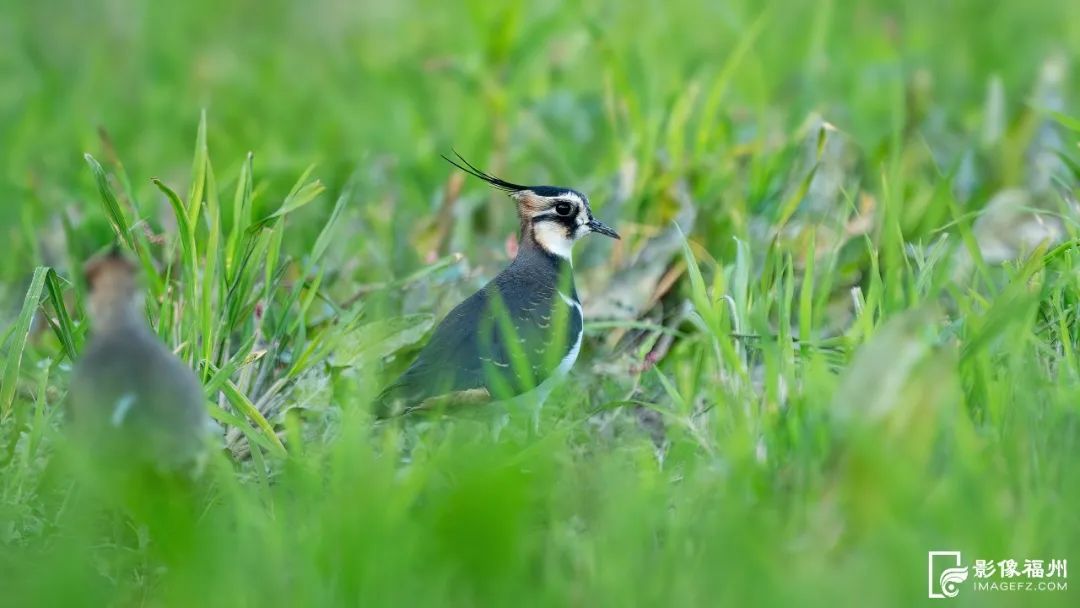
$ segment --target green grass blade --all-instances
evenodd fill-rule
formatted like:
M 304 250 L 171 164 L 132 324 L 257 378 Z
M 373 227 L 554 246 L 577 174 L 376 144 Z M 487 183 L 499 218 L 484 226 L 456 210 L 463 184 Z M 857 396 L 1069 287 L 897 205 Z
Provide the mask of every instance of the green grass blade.
M 207 128 L 207 115 L 205 109 L 201 111 L 197 134 L 192 171 L 192 181 L 188 197 L 187 221 L 189 225 L 196 226 L 201 213 L 206 180 L 206 173 L 208 161 Z
M 49 300 L 56 315 L 56 323 L 49 322 L 61 344 L 68 359 L 72 361 L 76 360 L 81 348 L 81 335 L 76 331 L 64 301 L 64 288 L 61 283 L 62 280 L 56 272 L 50 269 L 46 278 L 46 287 Z
M 275 443 L 268 440 L 264 432 L 261 432 L 250 425 L 246 420 L 227 411 L 214 404 L 207 404 L 208 411 L 213 419 L 222 424 L 237 428 L 242 432 L 247 439 L 267 452 L 275 453 L 281 456 L 286 454 L 282 452 L 283 446 L 279 441 Z
M 352 185 L 350 183 L 338 198 L 329 218 L 325 224 L 316 240 L 312 250 L 309 263 L 313 264 L 321 260 L 329 246 L 334 236 L 338 221 L 344 209 L 351 201 L 354 193 Z
M 3 383 L 0 387 L 0 420 L 6 420 L 11 412 L 16 393 L 16 389 L 25 350 L 34 319 L 39 310 L 44 288 L 50 269 L 46 267 L 38 267 L 35 271 L 24 299 L 23 306 L 15 324 L 5 363 L 3 375 Z
M 686 235 L 682 233 L 681 227 L 676 224 L 682 241 L 683 255 L 686 262 L 690 281 L 691 298 L 697 311 L 715 337 L 719 335 L 719 325 L 715 308 L 710 300 L 703 275 Z
M 87 153 L 84 157 L 91 170 L 98 188 L 107 217 L 117 236 L 130 250 L 135 250 L 135 243 L 130 232 L 130 223 L 114 193 L 104 169 L 94 157 Z
M 222 390 L 229 403 L 242 415 L 255 424 L 263 436 L 273 447 L 273 452 L 277 455 L 283 457 L 287 455 L 287 451 L 270 424 L 249 399 L 230 381 L 222 384 Z
M 221 254 L 221 214 L 215 177 L 210 161 L 206 160 L 206 181 L 207 185 L 206 212 L 208 231 L 203 262 L 199 321 L 201 326 L 202 358 L 206 362 L 216 361 L 214 349 L 217 343 L 218 327 L 218 312 L 215 306 L 218 287 L 225 284 L 225 277 L 220 277 L 218 271 Z
M 251 216 L 253 192 L 253 154 L 249 152 L 242 166 L 234 196 L 232 224 L 227 241 L 225 251 L 225 264 L 227 277 L 230 283 L 235 282 L 244 253 L 247 241 L 245 237 L 252 220 Z
M 314 201 L 326 188 L 318 180 L 311 182 L 305 181 L 314 169 L 313 165 L 306 170 L 282 204 L 280 208 L 266 217 L 256 222 L 249 228 L 249 232 L 254 232 L 299 209 Z

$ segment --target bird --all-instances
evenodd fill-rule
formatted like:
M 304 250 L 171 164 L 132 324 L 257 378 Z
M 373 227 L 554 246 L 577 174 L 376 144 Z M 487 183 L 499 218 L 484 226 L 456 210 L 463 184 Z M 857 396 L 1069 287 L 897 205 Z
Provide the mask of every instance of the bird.
M 442 156 L 453 166 L 508 194 L 516 202 L 520 225 L 518 252 L 510 264 L 485 286 L 461 302 L 444 317 L 408 369 L 376 398 L 376 416 L 382 418 L 424 410 L 439 409 L 495 401 L 534 399 L 534 424 L 538 424 L 539 407 L 577 360 L 582 345 L 583 329 L 582 307 L 573 279 L 572 249 L 575 242 L 592 232 L 620 240 L 620 234 L 594 217 L 587 195 L 568 187 L 522 185 L 498 178 L 476 167 L 455 151 L 456 160 Z
M 67 398 L 67 414 L 72 431 L 80 447 L 90 449 L 97 460 L 110 466 L 131 465 L 166 472 L 197 472 L 203 463 L 214 426 L 208 414 L 202 384 L 192 370 L 159 340 L 146 321 L 143 294 L 139 284 L 138 267 L 116 247 L 111 252 L 90 261 L 85 268 L 85 280 L 89 289 L 88 310 L 91 326 L 91 336 L 73 371 Z

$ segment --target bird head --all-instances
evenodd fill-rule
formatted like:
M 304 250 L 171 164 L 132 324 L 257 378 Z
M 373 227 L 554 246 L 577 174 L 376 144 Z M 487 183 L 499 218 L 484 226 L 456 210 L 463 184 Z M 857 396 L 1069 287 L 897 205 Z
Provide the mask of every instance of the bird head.
M 594 218 L 587 196 L 579 191 L 564 187 L 546 186 L 522 186 L 493 176 L 477 168 L 455 152 L 460 163 L 446 156 L 442 157 L 456 167 L 508 193 L 517 203 L 523 241 L 531 241 L 548 253 L 567 260 L 571 258 L 572 245 L 580 238 L 590 233 L 596 233 L 617 239 L 621 238 L 615 230 Z
M 84 270 L 84 274 L 89 293 L 89 311 L 95 327 L 96 331 L 106 331 L 128 321 L 141 321 L 143 300 L 138 278 L 138 267 L 118 248 L 114 248 L 106 254 L 99 256 L 87 263 Z

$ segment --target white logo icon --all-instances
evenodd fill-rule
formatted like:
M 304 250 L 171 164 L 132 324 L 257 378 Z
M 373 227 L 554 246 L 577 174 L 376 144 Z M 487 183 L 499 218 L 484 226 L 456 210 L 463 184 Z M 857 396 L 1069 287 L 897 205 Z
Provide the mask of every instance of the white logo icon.
M 928 555 L 928 596 L 932 599 L 940 599 L 956 597 L 959 592 L 958 585 L 966 580 L 969 574 L 969 568 L 961 565 L 961 553 L 957 551 L 931 551 Z M 935 561 L 949 563 L 949 567 L 944 568 L 939 575 L 935 575 Z M 934 558 L 941 558 L 939 561 Z

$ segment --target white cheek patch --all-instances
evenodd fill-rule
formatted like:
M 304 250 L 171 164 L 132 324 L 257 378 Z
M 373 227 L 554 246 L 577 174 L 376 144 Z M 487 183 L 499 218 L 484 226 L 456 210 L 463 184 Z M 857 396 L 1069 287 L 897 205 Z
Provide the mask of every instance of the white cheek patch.
M 579 204 L 579 211 L 575 218 L 576 227 L 574 229 L 573 237 L 575 241 L 590 232 L 590 230 L 587 226 L 589 219 L 588 214 L 582 210 L 582 206 Z
M 572 259 L 572 253 L 573 239 L 567 237 L 565 228 L 556 222 L 542 221 L 534 224 L 534 236 L 538 244 L 547 251 L 569 261 Z

